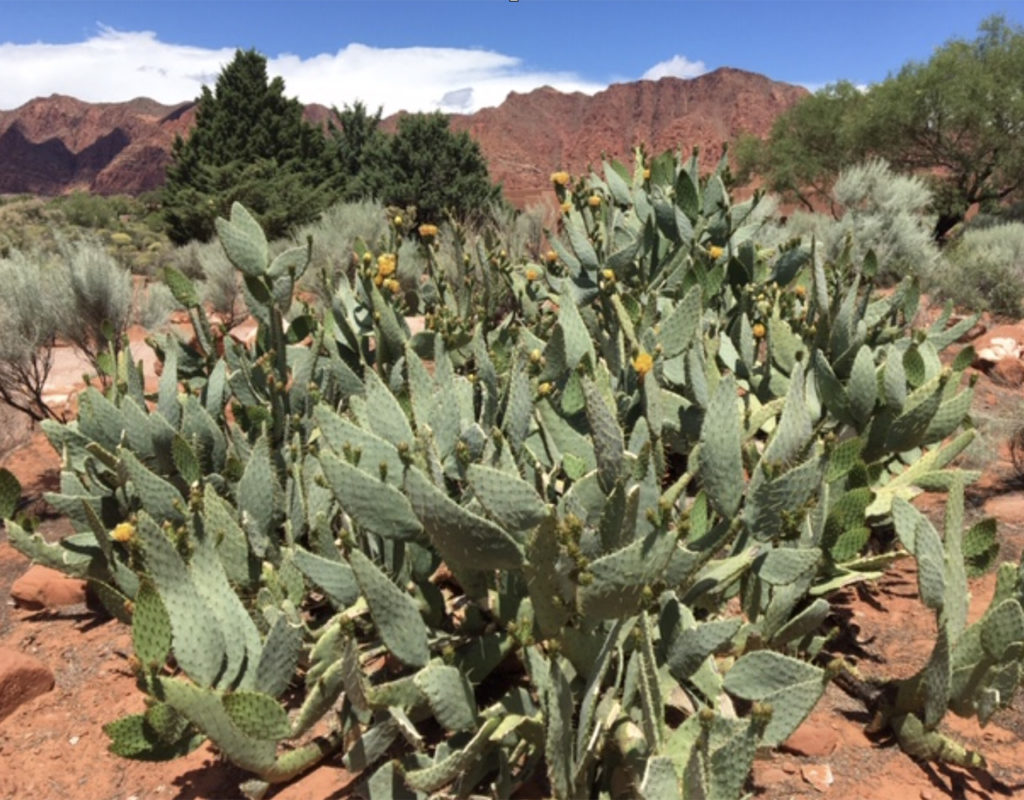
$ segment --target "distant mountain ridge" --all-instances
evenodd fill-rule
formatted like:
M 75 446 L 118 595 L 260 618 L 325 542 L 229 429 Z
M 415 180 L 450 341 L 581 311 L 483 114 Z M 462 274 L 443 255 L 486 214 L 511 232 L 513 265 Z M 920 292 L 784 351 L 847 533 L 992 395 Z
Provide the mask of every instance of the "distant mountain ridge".
M 452 129 L 468 131 L 479 143 L 494 180 L 502 182 L 507 198 L 521 208 L 536 202 L 552 202 L 548 175 L 559 168 L 578 173 L 590 165 L 599 166 L 602 156 L 628 159 L 634 146 L 642 142 L 654 153 L 667 149 L 699 147 L 705 162 L 711 165 L 721 156 L 721 145 L 743 132 L 765 135 L 776 117 L 808 93 L 803 87 L 771 80 L 763 75 L 725 67 L 692 79 L 667 78 L 615 84 L 596 94 L 563 93 L 546 86 L 525 94 L 511 93 L 501 105 L 466 115 L 451 115 Z M 61 94 L 31 100 L 15 110 L 0 111 L 0 193 L 62 194 L 77 189 L 104 194 L 136 194 L 162 186 L 174 136 L 187 133 L 195 121 L 195 102 L 167 106 L 144 97 L 121 103 L 87 103 Z M 319 124 L 326 120 L 331 111 L 322 105 L 306 105 L 306 118 Z M 384 130 L 395 130 L 398 114 L 383 120 Z

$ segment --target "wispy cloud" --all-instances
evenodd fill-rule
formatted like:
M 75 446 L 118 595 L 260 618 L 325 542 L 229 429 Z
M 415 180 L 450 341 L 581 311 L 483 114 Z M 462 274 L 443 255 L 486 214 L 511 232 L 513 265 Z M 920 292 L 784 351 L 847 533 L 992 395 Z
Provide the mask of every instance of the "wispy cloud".
M 707 67 L 703 61 L 691 61 L 682 55 L 676 54 L 671 58 L 655 64 L 642 75 L 643 79 L 652 80 L 657 80 L 664 77 L 672 77 L 688 79 L 696 77 L 707 72 Z
M 379 48 L 353 43 L 334 53 L 326 53 L 304 58 L 292 54 L 268 55 L 268 73 L 285 79 L 287 93 L 304 101 L 341 106 L 360 100 L 374 111 L 379 104 L 387 115 L 398 110 L 468 112 L 501 103 L 510 91 L 527 92 L 546 84 L 562 91 L 592 93 L 605 88 L 606 84 L 587 80 L 574 73 L 531 69 L 515 56 L 484 50 L 432 47 Z M 54 93 L 66 94 L 91 102 L 116 102 L 144 96 L 169 104 L 196 98 L 203 83 L 210 84 L 234 55 L 233 48 L 209 49 L 163 42 L 151 31 L 127 32 L 100 25 L 96 34 L 82 42 L 66 44 L 24 44 L 0 43 L 0 108 L 11 109 L 33 98 Z

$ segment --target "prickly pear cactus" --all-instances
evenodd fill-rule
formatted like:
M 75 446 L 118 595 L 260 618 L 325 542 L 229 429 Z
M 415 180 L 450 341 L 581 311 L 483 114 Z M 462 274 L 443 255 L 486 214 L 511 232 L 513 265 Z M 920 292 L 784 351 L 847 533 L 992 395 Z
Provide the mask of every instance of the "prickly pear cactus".
M 217 335 L 186 276 L 169 270 L 166 278 L 194 324 L 194 342 L 165 338 L 159 390 L 147 397 L 138 371 L 125 361 L 106 392 L 85 392 L 77 421 L 45 428 L 63 458 L 61 489 L 47 497 L 75 526 L 75 535 L 52 545 L 11 520 L 10 540 L 33 558 L 87 578 L 112 612 L 132 626 L 139 689 L 147 695 L 147 711 L 107 725 L 113 751 L 131 758 L 171 758 L 209 738 L 230 761 L 255 774 L 244 790 L 253 797 L 336 754 L 373 797 L 481 792 L 506 797 L 539 775 L 552 796 L 739 797 L 757 748 L 781 743 L 813 709 L 829 681 L 847 674 L 828 653 L 829 595 L 849 583 L 873 580 L 897 557 L 918 560 L 922 600 L 941 616 L 935 655 L 919 676 L 886 688 L 879 718 L 915 756 L 965 761 L 934 729 L 947 708 L 987 720 L 1019 684 L 1024 621 L 1017 569 L 1003 566 L 996 601 L 981 622 L 965 626 L 966 568 L 984 568 L 992 552 L 992 530 L 982 525 L 961 538 L 962 487 L 972 476 L 950 465 L 972 436 L 964 427 L 971 397 L 961 380 L 969 355 L 944 368 L 938 356 L 965 324 L 908 333 L 917 298 L 910 283 L 884 298 L 872 295 L 870 269 L 821 263 L 811 242 L 768 253 L 756 246 L 760 198 L 733 205 L 719 171 L 701 177 L 695 158 L 638 155 L 631 171 L 616 162 L 572 186 L 564 172 L 552 176 L 564 214 L 543 263 L 511 263 L 497 242 L 456 251 L 452 263 L 423 235 L 422 275 L 397 262 L 397 233 L 379 254 L 361 244 L 353 276 L 338 278 L 331 303 L 317 309 L 293 297 L 314 243 L 277 254 L 241 205 L 217 225 L 225 251 L 240 272 L 258 332 L 251 347 Z M 907 502 L 919 490 L 953 490 L 944 542 Z M 17 491 L 0 472 L 0 508 L 10 517 Z M 427 329 L 412 337 L 403 311 L 427 312 Z M 879 551 L 876 530 L 892 523 L 898 546 Z

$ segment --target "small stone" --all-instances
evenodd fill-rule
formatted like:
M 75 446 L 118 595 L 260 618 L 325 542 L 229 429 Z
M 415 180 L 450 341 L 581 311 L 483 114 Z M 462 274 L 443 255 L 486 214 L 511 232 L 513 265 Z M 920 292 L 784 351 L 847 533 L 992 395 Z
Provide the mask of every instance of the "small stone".
M 789 779 L 789 775 L 782 769 L 777 767 L 768 767 L 755 771 L 755 779 L 757 784 L 763 787 L 768 788 L 785 782 Z
M 784 748 L 799 755 L 811 757 L 825 757 L 831 755 L 839 744 L 839 737 L 833 729 L 820 724 L 806 723 L 796 730 L 783 744 Z
M 794 762 L 786 761 L 781 764 L 781 768 L 785 773 L 790 774 L 794 774 L 798 772 L 798 766 Z
M 52 689 L 55 682 L 54 676 L 47 666 L 40 661 L 15 649 L 8 647 L 0 647 L 0 721 L 15 711 L 19 706 Z
M 801 774 L 804 781 L 811 785 L 820 792 L 826 793 L 835 780 L 830 767 L 828 764 L 819 765 L 815 764 L 808 764 L 801 767 Z
M 79 736 L 75 735 L 75 736 L 70 737 L 68 741 L 71 746 L 73 746 L 77 745 L 80 740 Z
M 10 593 L 17 606 L 31 610 L 46 609 L 56 609 L 85 602 L 85 593 L 86 581 L 79 579 L 71 578 L 58 571 L 39 565 L 34 565 L 12 584 Z
M 990 372 L 990 376 L 994 382 L 1010 387 L 1018 387 L 1024 384 L 1024 365 L 1019 358 L 1012 356 L 1005 356 L 995 363 Z

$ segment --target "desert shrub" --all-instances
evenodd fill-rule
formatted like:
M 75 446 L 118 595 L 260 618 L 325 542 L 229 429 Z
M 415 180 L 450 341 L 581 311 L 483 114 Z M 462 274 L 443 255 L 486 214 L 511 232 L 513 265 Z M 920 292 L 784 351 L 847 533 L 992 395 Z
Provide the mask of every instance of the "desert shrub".
M 391 228 L 385 207 L 380 202 L 366 200 L 338 203 L 328 207 L 317 221 L 297 228 L 293 238 L 298 243 L 305 242 L 309 236 L 313 239 L 312 261 L 303 278 L 301 287 L 322 299 L 329 299 L 333 294 L 333 288 L 340 275 L 348 274 L 352 269 L 357 242 L 361 241 L 371 247 L 376 247 L 385 242 Z
M 933 219 L 929 209 L 931 195 L 925 182 L 919 178 L 897 174 L 884 161 L 874 160 L 842 170 L 831 191 L 838 218 L 818 213 L 798 212 L 790 216 L 786 225 L 775 233 L 779 242 L 793 235 L 816 239 L 821 257 L 834 263 L 845 259 L 861 264 L 869 251 L 874 252 L 880 270 L 879 277 L 886 282 L 898 281 L 907 276 L 929 280 L 939 261 L 939 251 L 932 238 Z
M 96 195 L 81 191 L 75 191 L 68 195 L 54 200 L 53 205 L 63 216 L 67 223 L 80 227 L 94 229 L 114 227 L 118 221 L 118 209 L 106 196 Z
M 990 310 L 996 313 L 1019 317 L 1024 296 L 1024 223 L 1009 222 L 990 226 L 969 229 L 944 251 L 944 262 L 934 275 L 934 284 L 939 293 L 968 308 Z
M 172 312 L 180 307 L 169 288 L 164 283 L 140 283 L 136 285 L 133 297 L 133 321 L 148 331 L 155 331 L 164 326 Z
M 77 348 L 92 364 L 98 373 L 102 372 L 100 358 L 102 354 L 120 350 L 124 334 L 132 319 L 133 288 L 131 274 L 97 241 L 64 242 L 59 255 L 64 264 L 69 296 L 69 314 L 62 322 L 61 334 Z
M 0 294 L 0 397 L 5 405 L 23 411 L 36 421 L 58 416 L 43 400 L 43 390 L 52 365 L 52 346 L 64 327 L 69 309 L 68 285 L 60 264 L 54 258 L 25 254 L 16 250 L 0 260 L 0 284 L 5 288 Z

